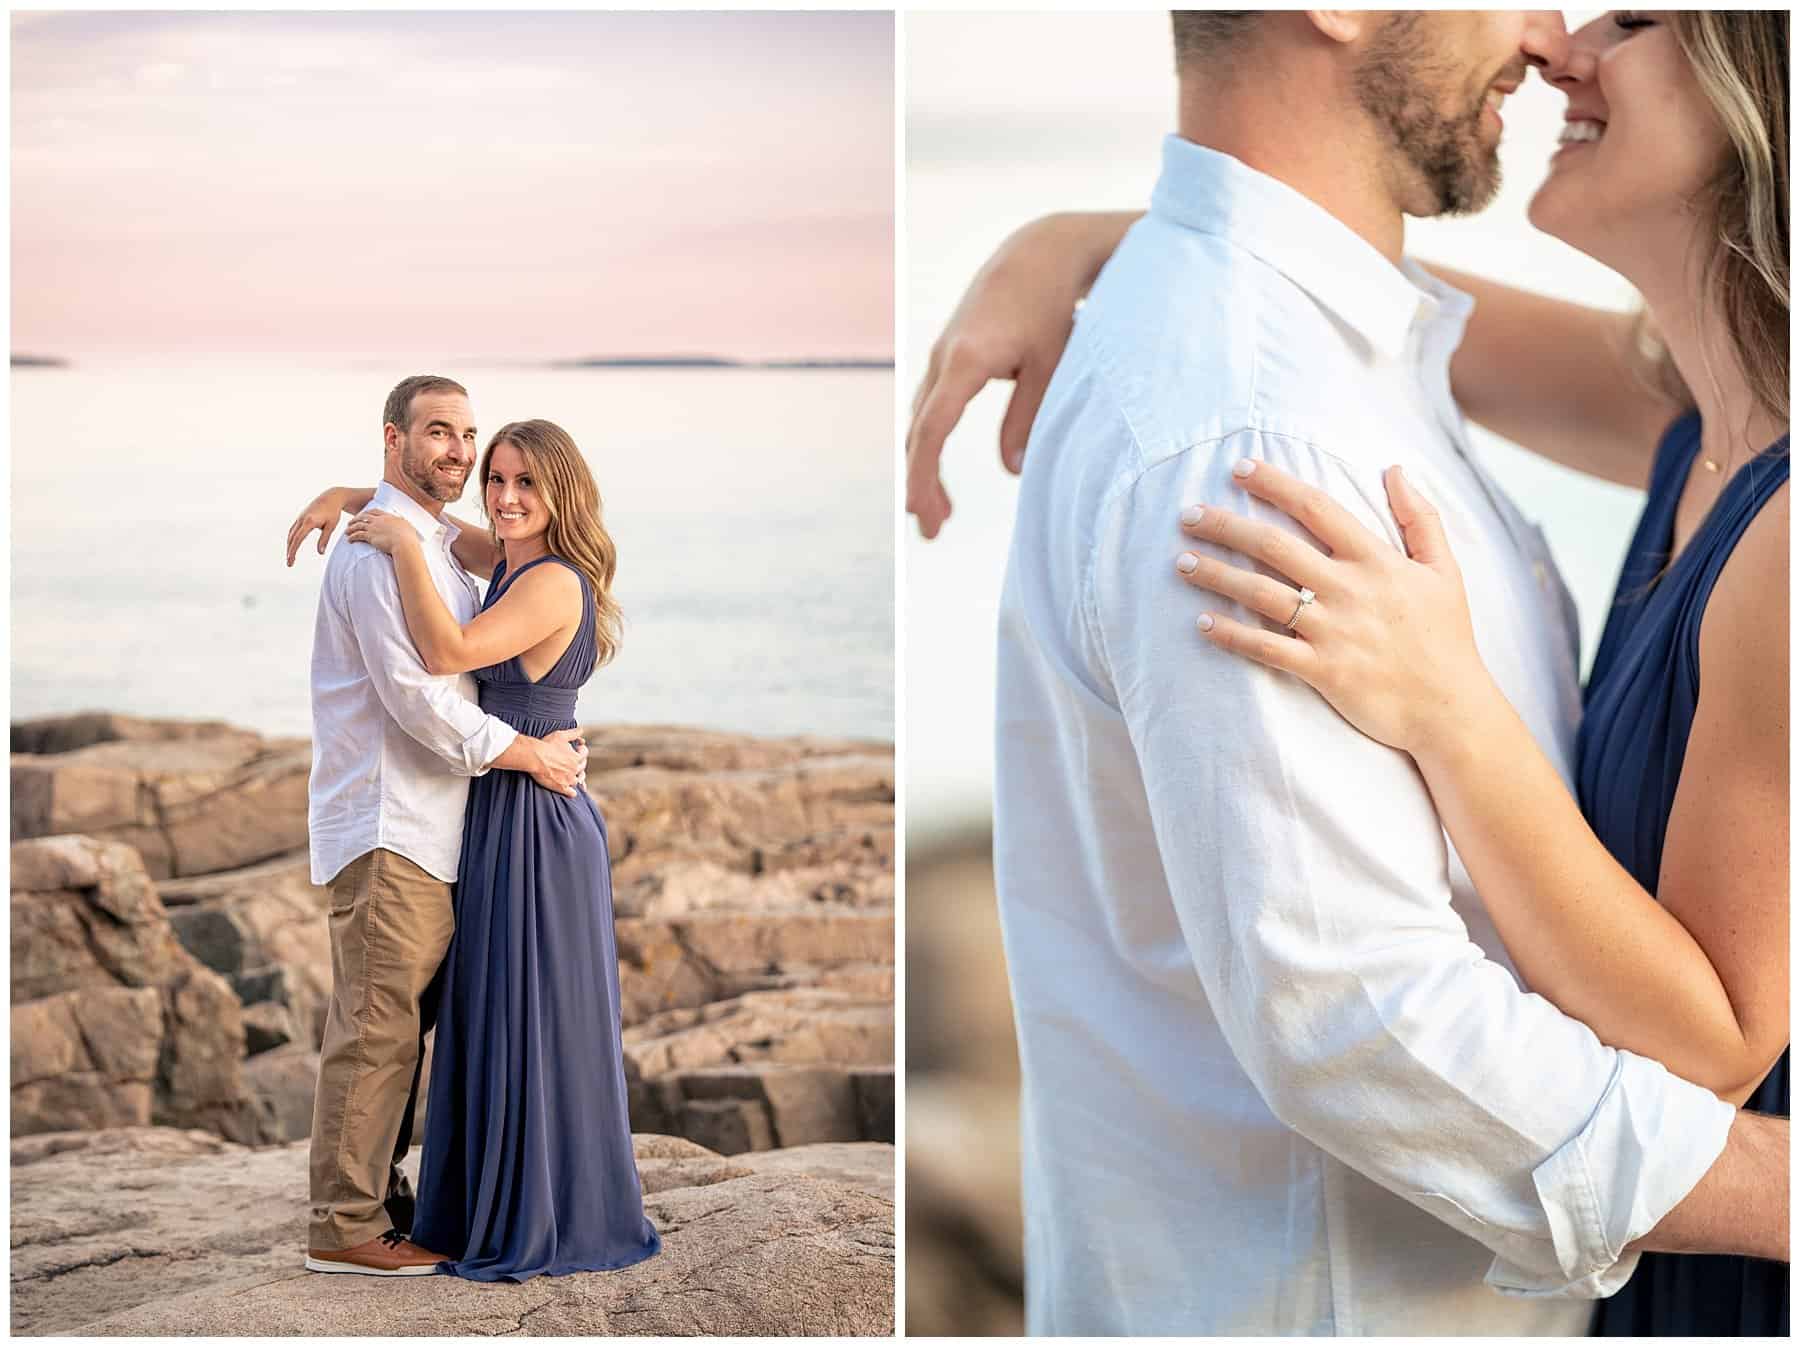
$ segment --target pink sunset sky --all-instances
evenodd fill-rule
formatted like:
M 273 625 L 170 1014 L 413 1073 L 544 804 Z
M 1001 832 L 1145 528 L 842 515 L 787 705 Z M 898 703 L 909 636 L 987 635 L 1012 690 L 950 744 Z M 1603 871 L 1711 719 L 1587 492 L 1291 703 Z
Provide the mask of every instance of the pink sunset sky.
M 12 19 L 12 351 L 52 356 L 304 353 L 378 357 L 423 351 L 511 360 L 606 355 L 714 354 L 744 358 L 888 358 L 893 348 L 893 20 L 887 13 L 592 13 L 588 12 L 166 13 L 116 12 L 17 14 Z

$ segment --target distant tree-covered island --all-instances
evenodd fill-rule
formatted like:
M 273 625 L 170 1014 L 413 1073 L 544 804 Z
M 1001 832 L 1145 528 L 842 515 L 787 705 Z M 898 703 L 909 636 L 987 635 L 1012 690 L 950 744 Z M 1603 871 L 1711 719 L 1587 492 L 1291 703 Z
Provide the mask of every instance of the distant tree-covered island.
M 69 361 L 60 357 L 15 353 L 11 353 L 11 366 L 15 368 L 67 368 Z
M 846 359 L 818 358 L 775 360 L 752 362 L 757 368 L 788 369 L 893 369 L 895 362 L 891 357 L 883 359 Z

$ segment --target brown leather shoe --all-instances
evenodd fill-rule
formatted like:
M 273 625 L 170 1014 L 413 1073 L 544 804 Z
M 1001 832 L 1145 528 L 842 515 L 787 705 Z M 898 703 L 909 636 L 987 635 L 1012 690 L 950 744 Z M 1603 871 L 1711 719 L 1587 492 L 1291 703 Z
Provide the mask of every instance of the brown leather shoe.
M 304 1266 L 311 1271 L 329 1273 L 345 1273 L 376 1276 L 411 1276 L 432 1274 L 438 1263 L 448 1261 L 445 1256 L 420 1248 L 401 1236 L 397 1230 L 391 1229 L 382 1236 L 346 1250 L 325 1250 L 309 1249 Z

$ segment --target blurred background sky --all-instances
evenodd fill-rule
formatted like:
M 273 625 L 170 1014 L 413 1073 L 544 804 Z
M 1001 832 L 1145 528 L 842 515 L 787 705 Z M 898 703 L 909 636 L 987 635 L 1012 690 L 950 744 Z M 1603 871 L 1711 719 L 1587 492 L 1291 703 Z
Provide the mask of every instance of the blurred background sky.
M 494 359 L 701 352 L 741 357 L 887 357 L 892 353 L 893 18 L 887 13 L 55 12 L 12 16 L 12 350 L 54 356 L 212 353 Z
M 911 394 L 933 342 L 975 271 L 1012 228 L 1053 210 L 1143 208 L 1159 171 L 1161 138 L 1174 129 L 1175 83 L 1167 12 L 1128 13 L 908 13 L 904 99 L 907 127 L 905 360 L 901 386 Z M 990 386 L 972 405 L 945 451 L 945 478 L 955 511 L 937 540 L 926 544 L 909 521 L 904 546 L 909 847 L 987 827 L 991 803 L 995 621 L 1015 498 L 1015 481 L 998 467 L 997 432 L 1010 384 Z M 1589 303 L 1622 309 L 1636 302 L 1630 287 L 1614 273 L 1527 225 L 1524 209 L 1542 176 L 1562 122 L 1563 96 L 1534 76 L 1507 101 L 1501 155 L 1505 182 L 1497 201 L 1476 218 L 1408 222 L 1408 250 L 1422 257 Z M 1541 523 L 1581 611 L 1584 658 L 1590 658 L 1641 495 L 1582 477 L 1475 430 L 1476 451 L 1528 515 Z M 1586 22 L 1594 12 L 1566 11 L 1571 26 Z

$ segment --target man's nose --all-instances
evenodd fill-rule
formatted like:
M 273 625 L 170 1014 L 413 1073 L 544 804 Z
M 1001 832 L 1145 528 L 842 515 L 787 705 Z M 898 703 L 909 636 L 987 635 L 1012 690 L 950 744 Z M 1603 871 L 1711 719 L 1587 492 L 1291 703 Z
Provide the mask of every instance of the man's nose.
M 1521 53 L 1527 63 L 1538 68 L 1548 80 L 1567 63 L 1570 38 L 1560 10 L 1526 11 L 1520 46 Z
M 1591 30 L 1596 25 L 1589 25 L 1564 40 L 1559 58 L 1540 71 L 1546 81 L 1572 96 L 1577 87 L 1594 79 L 1598 54 Z

